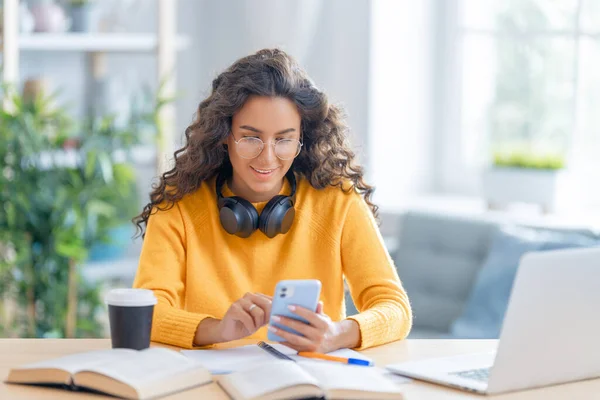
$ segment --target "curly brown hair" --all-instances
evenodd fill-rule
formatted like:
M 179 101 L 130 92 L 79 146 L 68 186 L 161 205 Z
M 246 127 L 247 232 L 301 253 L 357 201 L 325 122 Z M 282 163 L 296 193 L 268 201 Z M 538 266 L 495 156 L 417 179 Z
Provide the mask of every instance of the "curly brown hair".
M 347 192 L 355 190 L 361 193 L 376 218 L 378 207 L 370 201 L 375 188 L 364 182 L 363 168 L 356 163 L 354 154 L 347 141 L 347 128 L 342 110 L 338 107 L 329 103 L 325 94 L 319 90 L 293 58 L 280 49 L 264 49 L 238 60 L 213 80 L 211 95 L 199 104 L 195 120 L 185 131 L 186 144 L 174 153 L 175 166 L 163 174 L 158 184 L 152 186 L 150 201 L 132 221 L 137 226 L 138 234 L 145 235 L 144 229 L 151 214 L 156 210 L 167 210 L 186 195 L 197 190 L 203 181 L 209 180 L 221 170 L 232 168 L 223 143 L 231 131 L 232 117 L 244 104 L 250 95 L 286 97 L 295 103 L 301 116 L 301 131 L 303 139 L 303 149 L 290 167 L 298 176 L 307 179 L 314 188 L 321 189 L 330 186 L 336 186 Z

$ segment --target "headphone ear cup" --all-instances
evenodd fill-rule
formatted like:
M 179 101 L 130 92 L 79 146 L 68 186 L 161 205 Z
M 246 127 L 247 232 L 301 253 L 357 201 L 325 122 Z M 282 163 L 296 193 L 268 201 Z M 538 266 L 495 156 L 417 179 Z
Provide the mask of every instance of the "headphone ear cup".
M 279 234 L 284 234 L 288 232 L 292 225 L 295 215 L 295 211 L 292 200 L 289 196 L 281 195 L 277 195 L 268 202 L 261 213 L 259 223 L 259 228 L 267 237 L 272 238 Z
M 259 222 L 259 215 L 254 206 L 246 200 L 237 196 L 225 198 L 224 197 L 222 206 L 220 207 L 219 216 L 221 224 L 228 233 L 244 238 L 248 237 L 258 228 Z

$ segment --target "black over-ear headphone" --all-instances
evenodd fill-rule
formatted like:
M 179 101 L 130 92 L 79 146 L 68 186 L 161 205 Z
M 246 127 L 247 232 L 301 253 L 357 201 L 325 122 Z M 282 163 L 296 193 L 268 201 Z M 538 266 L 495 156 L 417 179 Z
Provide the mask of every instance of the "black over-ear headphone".
M 218 174 L 216 182 L 216 191 L 218 203 L 220 221 L 223 228 L 230 234 L 234 234 L 240 237 L 245 238 L 249 237 L 256 229 L 260 229 L 267 237 L 272 238 L 279 234 L 284 234 L 288 232 L 292 225 L 295 215 L 295 209 L 294 209 L 296 190 L 296 181 L 294 173 L 290 167 L 286 176 L 291 186 L 291 193 L 289 196 L 285 195 L 276 195 L 267 203 L 259 216 L 258 211 L 249 201 L 238 196 L 227 197 L 223 197 L 222 192 L 222 188 L 228 176 L 221 173 Z

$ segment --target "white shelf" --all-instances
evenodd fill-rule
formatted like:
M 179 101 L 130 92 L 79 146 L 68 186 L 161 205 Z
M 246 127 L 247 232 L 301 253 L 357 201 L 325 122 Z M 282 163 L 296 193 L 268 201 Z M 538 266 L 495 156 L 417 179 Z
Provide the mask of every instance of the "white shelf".
M 57 34 L 35 33 L 34 34 L 20 35 L 18 41 L 19 49 L 23 50 L 48 51 L 72 51 L 95 52 L 143 52 L 156 51 L 158 44 L 157 35 L 153 34 L 123 33 L 67 33 Z M 189 39 L 184 36 L 177 36 L 175 43 L 177 50 L 185 49 L 189 44 Z
M 72 149 L 66 150 L 59 149 L 51 151 L 44 151 L 39 153 L 35 153 L 33 156 L 24 158 L 24 161 L 29 164 L 34 165 L 43 170 L 46 170 L 52 167 L 61 168 L 76 168 L 79 163 L 83 162 L 83 154 L 76 150 Z M 132 161 L 135 165 L 142 166 L 150 166 L 156 161 L 157 153 L 156 147 L 152 145 L 135 145 L 128 149 L 119 149 L 112 153 L 114 162 L 121 163 L 128 161 Z

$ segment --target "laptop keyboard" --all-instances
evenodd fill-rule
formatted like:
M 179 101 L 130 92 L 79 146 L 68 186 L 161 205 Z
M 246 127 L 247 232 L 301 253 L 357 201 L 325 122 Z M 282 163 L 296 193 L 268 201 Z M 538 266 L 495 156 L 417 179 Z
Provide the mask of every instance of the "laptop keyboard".
M 454 372 L 450 374 L 455 375 L 464 378 L 487 382 L 489 377 L 490 368 L 480 368 L 482 369 L 477 369 L 462 371 Z

